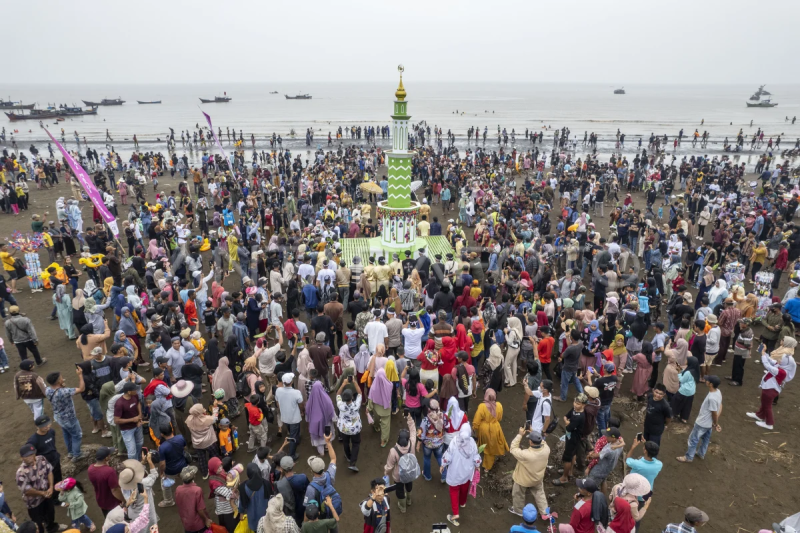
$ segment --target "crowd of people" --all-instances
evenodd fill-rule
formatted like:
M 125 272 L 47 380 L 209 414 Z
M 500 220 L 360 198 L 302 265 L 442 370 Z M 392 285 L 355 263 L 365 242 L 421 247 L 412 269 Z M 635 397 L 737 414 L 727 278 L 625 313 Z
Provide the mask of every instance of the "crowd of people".
M 659 148 L 601 162 L 595 153 L 580 159 L 555 138 L 551 152 L 436 149 L 424 146 L 431 129 L 414 128 L 413 180 L 421 180 L 419 236 L 446 236 L 453 253 L 433 256 L 424 248 L 387 256 L 343 258 L 342 239 L 377 236 L 382 230 L 363 182 L 385 183 L 383 150 L 341 146 L 335 151 L 318 151 L 305 163 L 287 151 L 257 154 L 250 165 L 240 149 L 231 162 L 206 155 L 196 168 L 183 158 L 138 153 L 124 164 L 119 154 L 106 154 L 90 166 L 107 207 L 119 217 L 122 236 L 116 241 L 96 209 L 85 229 L 80 198 L 59 198 L 52 221 L 48 212 L 32 215 L 32 231 L 41 233 L 49 260 L 44 287 L 52 291 L 52 316 L 80 354 L 74 375 L 44 369 L 35 324 L 13 297 L 27 273 L 16 251 L 0 245 L 0 255 L 10 288 L 0 296 L 9 303 L 5 343 L 17 347 L 21 361 L 13 382 L 16 395 L 31 411 L 35 431 L 21 449 L 16 480 L 31 522 L 22 522 L 5 506 L 0 529 L 58 532 L 55 506 L 64 501 L 71 528 L 97 529 L 86 513 L 91 504 L 103 511 L 103 533 L 136 532 L 157 526 L 160 514 L 177 511 L 185 532 L 336 532 L 342 513 L 361 512 L 365 533 L 386 532 L 410 506 L 418 477 L 446 484 L 450 507 L 441 516 L 455 526 L 471 521 L 468 498 L 506 453 L 514 458 L 511 513 L 523 519 L 511 532 L 537 531 L 537 519 L 555 522 L 544 490 L 549 464 L 558 470 L 555 487 L 578 485 L 573 510 L 558 530 L 635 532 L 658 494 L 653 485 L 663 468 L 659 443 L 669 424 L 690 424 L 687 451 L 676 460 L 684 464 L 705 456 L 713 434 L 722 431 L 723 379 L 712 372 L 733 356 L 729 385 L 761 388 L 761 402 L 748 416 L 767 431 L 777 426 L 772 407 L 795 374 L 796 327 L 800 326 L 800 229 L 792 224 L 800 190 L 790 182 L 789 161 L 770 170 L 768 161 L 755 184 L 726 158 L 694 156 L 678 162 Z M 64 162 L 35 156 L 27 160 L 4 152 L 1 180 L 46 187 L 72 181 Z M 386 460 L 382 472 L 367 473 L 364 498 L 337 492 L 338 466 L 358 474 L 362 430 L 373 425 Z M 94 503 L 76 478 L 62 476 L 60 447 L 74 463 L 85 459 L 81 437 L 90 417 L 92 432 L 109 441 L 88 459 Z M 640 434 L 626 444 L 612 410 L 619 401 L 640 401 L 645 413 Z M 506 439 L 503 400 L 513 386 L 523 389 L 525 415 Z M 690 506 L 678 524 L 645 526 L 686 533 L 709 520 L 705 512 Z M 760 271 L 772 273 L 771 288 L 778 289 L 785 272 L 791 287 L 782 298 L 753 283 Z M 169 172 L 183 180 L 168 193 L 157 184 Z M 746 267 L 742 279 L 725 277 L 731 262 Z M 596 223 L 607 216 L 610 229 L 602 236 Z M 108 464 L 114 453 L 123 457 L 118 470 Z M 671 463 L 667 468 L 678 477 L 684 467 Z M 247 462 L 239 451 L 247 435 Z

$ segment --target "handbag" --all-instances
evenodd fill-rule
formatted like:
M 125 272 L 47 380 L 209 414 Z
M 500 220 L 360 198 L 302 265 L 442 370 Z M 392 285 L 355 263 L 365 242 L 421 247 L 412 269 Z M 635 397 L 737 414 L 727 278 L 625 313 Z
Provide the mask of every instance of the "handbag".
M 247 514 L 241 514 L 240 516 L 241 518 L 234 531 L 234 533 L 252 533 L 248 525 Z

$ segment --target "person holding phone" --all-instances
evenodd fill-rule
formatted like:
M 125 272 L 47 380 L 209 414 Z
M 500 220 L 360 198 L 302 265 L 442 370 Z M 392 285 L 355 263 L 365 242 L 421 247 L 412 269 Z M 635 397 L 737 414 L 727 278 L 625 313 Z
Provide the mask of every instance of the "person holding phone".
M 345 458 L 348 463 L 348 469 L 354 472 L 358 472 L 357 462 L 360 448 L 362 424 L 360 416 L 360 409 L 362 402 L 362 390 L 351 374 L 346 380 L 342 382 L 336 393 L 336 405 L 339 411 L 337 427 L 341 435 Z M 351 389 L 345 387 L 354 387 L 356 391 L 354 395 Z
M 530 429 L 530 422 L 526 422 L 526 427 L 519 429 L 518 434 L 510 444 L 510 453 L 517 461 L 512 477 L 513 482 L 512 491 L 512 505 L 509 509 L 509 512 L 518 516 L 523 516 L 523 510 L 527 493 L 530 489 L 540 514 L 545 515 L 548 507 L 546 496 L 544 489 L 543 482 L 547 466 L 550 450 L 541 432 Z M 527 441 L 531 445 L 527 448 L 521 447 L 522 441 Z

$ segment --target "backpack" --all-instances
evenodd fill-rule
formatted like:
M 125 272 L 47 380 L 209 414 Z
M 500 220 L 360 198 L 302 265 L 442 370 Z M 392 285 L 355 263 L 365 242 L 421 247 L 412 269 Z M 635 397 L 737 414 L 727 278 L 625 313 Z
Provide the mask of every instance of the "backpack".
M 419 465 L 416 456 L 412 453 L 402 453 L 397 445 L 395 449 L 399 457 L 398 464 L 398 477 L 400 483 L 411 483 L 419 477 L 421 473 Z
M 236 390 L 238 395 L 244 398 L 248 398 L 253 393 L 247 379 L 252 373 L 248 372 L 242 372 L 236 382 Z
M 541 222 L 540 225 L 540 233 L 544 235 L 548 235 L 550 233 L 551 229 L 551 223 L 549 219 L 549 217 L 544 217 Z
M 552 401 L 549 397 L 547 398 L 543 398 L 542 401 L 544 404 L 545 402 L 550 404 L 551 414 L 550 419 L 551 419 L 550 423 L 546 429 L 545 427 L 545 433 L 549 434 L 553 432 L 558 426 L 558 419 L 555 415 L 554 410 L 552 406 Z
M 324 304 L 330 303 L 334 299 L 334 294 L 338 294 L 336 288 L 332 286 L 328 286 L 321 289 L 321 299 Z
M 327 506 L 322 504 L 329 495 L 334 508 L 339 515 L 343 513 L 342 501 L 341 497 L 333 486 L 329 473 L 325 471 L 325 483 L 324 487 L 313 481 L 309 484 L 318 492 L 317 502 L 318 501 L 320 505 L 320 515 L 324 514 L 326 517 L 331 514 Z

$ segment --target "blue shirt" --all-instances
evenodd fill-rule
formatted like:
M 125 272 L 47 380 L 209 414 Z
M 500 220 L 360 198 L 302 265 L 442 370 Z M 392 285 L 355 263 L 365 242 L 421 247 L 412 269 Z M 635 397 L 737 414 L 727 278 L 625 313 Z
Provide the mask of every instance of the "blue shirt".
M 795 298 L 786 302 L 784 307 L 784 311 L 790 314 L 793 322 L 800 322 L 800 298 Z
M 47 386 L 46 391 L 46 396 L 51 402 L 55 421 L 61 425 L 68 424 L 77 420 L 75 409 L 72 397 L 76 392 L 76 388 L 70 388 L 62 387 L 58 389 L 53 389 Z
M 520 525 L 515 525 L 510 528 L 509 533 L 538 533 L 538 531 L 534 525 L 531 529 L 527 527 L 523 524 L 518 524 Z
M 187 462 L 184 455 L 184 450 L 186 446 L 186 441 L 182 435 L 177 435 L 169 439 L 163 441 L 158 450 L 161 458 L 165 463 L 165 475 L 176 475 L 180 473 L 183 468 L 187 466 Z
M 626 465 L 631 469 L 631 473 L 636 473 L 641 475 L 649 481 L 652 491 L 654 488 L 654 480 L 660 472 L 663 466 L 663 463 L 657 459 L 647 460 L 643 457 L 639 459 L 630 458 L 626 459 Z

